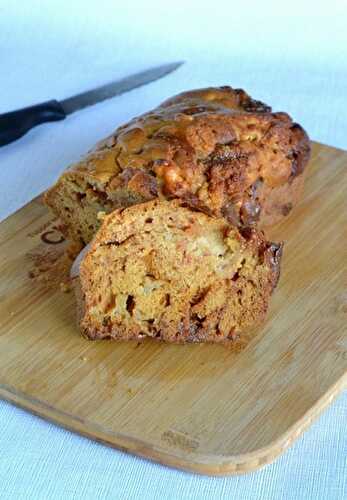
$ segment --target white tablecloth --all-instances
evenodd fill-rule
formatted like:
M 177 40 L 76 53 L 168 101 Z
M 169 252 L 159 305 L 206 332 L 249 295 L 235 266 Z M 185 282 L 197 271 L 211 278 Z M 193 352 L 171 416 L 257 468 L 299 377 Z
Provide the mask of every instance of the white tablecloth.
M 46 188 L 66 166 L 119 124 L 131 117 L 151 108 L 170 95 L 189 88 L 226 84 L 247 89 L 253 96 L 271 104 L 275 110 L 286 110 L 304 125 L 313 139 L 347 149 L 347 2 L 342 0 L 281 2 L 183 1 L 104 2 L 72 1 L 26 1 L 0 0 L 0 113 L 51 98 L 59 99 L 100 84 L 158 64 L 184 59 L 186 63 L 179 71 L 157 82 L 73 115 L 63 122 L 38 127 L 21 140 L 0 150 L 0 217 L 4 218 Z M 66 498 L 151 498 L 310 499 L 341 499 L 347 497 L 347 393 L 339 398 L 288 452 L 273 464 L 260 471 L 241 477 L 208 478 L 169 469 L 108 448 L 68 432 L 16 408 L 5 402 L 0 402 L 0 498 L 31 498 L 35 499 Z

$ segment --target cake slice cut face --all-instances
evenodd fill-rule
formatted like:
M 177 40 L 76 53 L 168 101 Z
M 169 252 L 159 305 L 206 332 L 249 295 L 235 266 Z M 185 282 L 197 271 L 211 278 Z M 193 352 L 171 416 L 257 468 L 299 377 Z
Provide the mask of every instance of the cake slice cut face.
M 138 340 L 148 337 L 174 343 L 197 342 L 231 342 L 236 341 L 264 319 L 271 294 L 279 277 L 281 246 L 266 241 L 262 233 L 254 229 L 241 230 L 229 224 L 222 218 L 214 218 L 193 209 L 180 200 L 155 200 L 116 211 L 104 217 L 103 224 L 80 263 L 78 277 L 74 279 L 77 294 L 79 298 L 79 324 L 84 335 L 92 339 L 105 338 Z

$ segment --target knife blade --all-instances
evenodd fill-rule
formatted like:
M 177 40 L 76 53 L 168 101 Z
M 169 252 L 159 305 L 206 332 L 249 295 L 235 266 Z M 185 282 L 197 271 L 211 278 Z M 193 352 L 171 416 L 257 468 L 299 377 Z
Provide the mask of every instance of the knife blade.
M 105 85 L 69 98 L 59 102 L 60 103 L 66 115 L 89 106 L 134 89 L 154 81 L 165 76 L 173 71 L 183 64 L 182 61 L 150 69 L 114 82 Z
M 34 127 L 42 123 L 63 120 L 66 116 L 79 110 L 132 90 L 161 78 L 167 75 L 181 66 L 184 62 L 173 63 L 146 70 L 141 72 L 76 95 L 61 101 L 52 100 L 32 106 L 0 115 L 0 147 L 19 139 Z

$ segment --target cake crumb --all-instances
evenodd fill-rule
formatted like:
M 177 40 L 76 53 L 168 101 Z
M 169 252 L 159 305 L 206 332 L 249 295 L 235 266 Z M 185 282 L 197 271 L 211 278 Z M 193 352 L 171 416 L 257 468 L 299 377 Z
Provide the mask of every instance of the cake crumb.
M 106 215 L 106 212 L 104 211 L 99 211 L 97 214 L 97 218 L 99 221 L 103 221 Z
M 63 294 L 71 291 L 70 269 L 76 256 L 80 252 L 80 247 L 74 243 L 68 246 L 64 245 L 52 248 L 48 248 L 42 244 L 26 255 L 31 264 L 31 268 L 28 272 L 28 277 L 32 280 L 48 289 L 60 290 Z
M 60 289 L 63 293 L 67 293 L 71 292 L 71 284 L 66 281 L 60 283 Z

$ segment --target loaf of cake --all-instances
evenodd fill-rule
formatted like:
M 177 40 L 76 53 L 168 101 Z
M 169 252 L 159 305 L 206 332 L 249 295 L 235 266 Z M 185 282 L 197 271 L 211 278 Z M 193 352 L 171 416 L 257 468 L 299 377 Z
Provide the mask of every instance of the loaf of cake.
M 166 101 L 154 110 L 137 118 L 120 127 L 109 137 L 97 145 L 84 159 L 67 170 L 45 196 L 46 203 L 61 220 L 65 234 L 68 238 L 85 244 L 90 241 L 100 225 L 96 214 L 101 211 L 106 212 L 155 199 L 180 199 L 193 208 L 217 217 L 223 217 L 232 224 L 241 227 L 256 225 L 260 227 L 276 223 L 289 213 L 300 197 L 303 185 L 304 171 L 310 152 L 309 140 L 304 130 L 285 113 L 272 113 L 270 107 L 253 99 L 243 90 L 226 87 L 202 89 L 183 93 Z
M 79 303 L 79 324 L 83 334 L 91 339 L 108 338 L 130 340 L 140 340 L 147 337 L 174 343 L 203 342 L 234 342 L 264 319 L 271 294 L 278 281 L 282 246 L 266 241 L 261 231 L 255 228 L 239 228 L 229 223 L 223 218 L 215 218 L 191 208 L 187 202 L 178 199 L 169 201 L 156 199 L 151 201 L 116 210 L 104 217 L 102 225 L 73 274 L 73 279 Z

